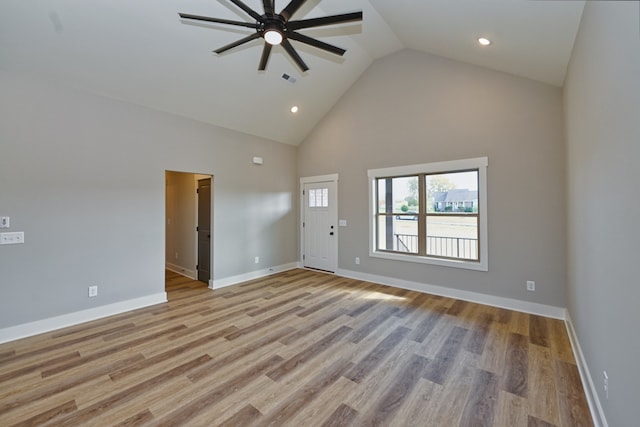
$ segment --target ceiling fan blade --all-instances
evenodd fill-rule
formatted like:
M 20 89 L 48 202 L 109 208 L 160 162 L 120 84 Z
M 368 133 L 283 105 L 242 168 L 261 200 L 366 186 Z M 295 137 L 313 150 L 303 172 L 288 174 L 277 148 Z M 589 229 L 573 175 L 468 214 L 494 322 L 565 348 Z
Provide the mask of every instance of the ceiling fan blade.
M 296 32 L 290 31 L 287 38 L 295 40 L 329 52 L 341 56 L 343 56 L 346 50 L 318 40 Z
M 284 39 L 281 44 L 282 46 L 298 66 L 303 72 L 309 70 L 309 67 L 307 66 L 299 55 L 287 39 Z
M 242 1 L 238 0 L 229 0 L 244 11 L 256 20 L 261 22 L 261 15 L 259 14 L 244 3 Z
M 260 71 L 264 71 L 266 68 L 267 63 L 269 58 L 272 47 L 272 45 L 266 42 L 265 41 L 263 50 L 258 69 Z
M 263 0 L 264 10 L 266 15 L 271 15 L 275 14 L 274 7 L 274 0 Z
M 295 13 L 306 1 L 307 0 L 291 0 L 289 4 L 280 12 L 280 15 L 284 18 L 285 22 L 289 20 Z
M 224 46 L 218 49 L 214 50 L 215 53 L 218 54 L 222 53 L 233 48 L 258 38 L 260 37 L 259 33 L 254 33 L 250 35 L 234 42 Z
M 288 22 L 288 28 L 291 30 L 296 30 L 306 28 L 329 25 L 347 22 L 360 21 L 363 19 L 363 14 L 361 11 L 346 14 L 334 15 L 324 17 L 307 19 Z
M 216 23 L 232 25 L 241 26 L 256 29 L 258 28 L 258 24 L 238 21 L 229 20 L 210 17 L 189 14 L 179 13 L 179 16 L 184 19 L 189 19 Z

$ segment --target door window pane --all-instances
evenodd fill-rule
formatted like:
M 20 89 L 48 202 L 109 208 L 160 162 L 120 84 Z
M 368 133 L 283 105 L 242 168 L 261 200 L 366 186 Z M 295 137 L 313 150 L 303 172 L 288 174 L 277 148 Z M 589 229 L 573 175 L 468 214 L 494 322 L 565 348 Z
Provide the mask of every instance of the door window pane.
M 328 188 L 322 188 L 318 189 L 309 189 L 309 207 L 328 207 Z

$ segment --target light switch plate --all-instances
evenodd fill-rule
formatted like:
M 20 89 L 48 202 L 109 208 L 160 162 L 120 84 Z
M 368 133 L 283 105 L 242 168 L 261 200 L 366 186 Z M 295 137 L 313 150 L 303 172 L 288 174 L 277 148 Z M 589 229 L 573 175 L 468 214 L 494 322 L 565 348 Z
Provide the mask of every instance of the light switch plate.
M 2 216 L 4 217 L 0 217 L 0 228 L 10 228 L 10 217 L 6 216 Z
M 0 233 L 0 245 L 20 244 L 24 243 L 24 232 L 7 232 L 3 233 Z

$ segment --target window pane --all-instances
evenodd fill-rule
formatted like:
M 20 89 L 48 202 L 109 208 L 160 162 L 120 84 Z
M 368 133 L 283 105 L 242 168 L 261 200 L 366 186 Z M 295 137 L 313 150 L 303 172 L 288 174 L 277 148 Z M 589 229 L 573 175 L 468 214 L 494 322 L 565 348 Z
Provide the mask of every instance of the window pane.
M 377 238 L 378 244 L 378 249 L 411 253 L 418 253 L 418 216 L 392 215 L 378 215 L 378 234 Z
M 398 214 L 410 214 L 419 212 L 418 179 L 417 175 L 408 177 L 390 178 L 381 178 L 377 179 L 378 198 L 377 208 L 379 213 L 383 213 L 392 212 Z
M 316 207 L 316 190 L 314 189 L 310 189 L 309 192 L 309 207 Z
M 426 246 L 427 255 L 475 260 L 478 260 L 478 217 L 474 215 L 464 216 L 431 216 L 427 215 L 427 239 Z
M 426 177 L 427 203 L 427 212 L 466 214 L 478 214 L 478 170 L 474 171 L 456 172 L 428 175 Z
M 328 188 L 323 188 L 319 189 L 309 189 L 309 207 L 328 207 Z

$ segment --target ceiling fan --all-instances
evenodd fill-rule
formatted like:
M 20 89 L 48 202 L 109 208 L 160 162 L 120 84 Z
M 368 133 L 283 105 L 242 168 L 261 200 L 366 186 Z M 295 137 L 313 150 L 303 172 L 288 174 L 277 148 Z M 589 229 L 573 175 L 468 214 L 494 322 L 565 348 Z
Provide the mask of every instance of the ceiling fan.
M 218 54 L 234 48 L 258 38 L 263 38 L 265 41 L 261 58 L 259 63 L 258 70 L 265 70 L 271 52 L 272 46 L 280 44 L 302 71 L 307 71 L 309 68 L 291 44 L 289 38 L 340 56 L 344 55 L 346 50 L 307 36 L 297 32 L 296 30 L 362 20 L 363 12 L 357 12 L 293 21 L 289 20 L 307 0 L 291 0 L 287 6 L 279 13 L 275 12 L 275 0 L 263 0 L 264 14 L 260 14 L 252 9 L 240 0 L 229 0 L 256 20 L 252 23 L 182 13 L 178 13 L 181 18 L 202 21 L 246 27 L 256 29 L 255 33 L 213 51 Z

